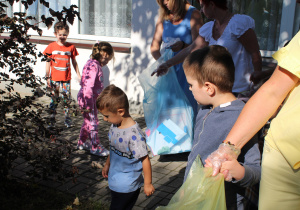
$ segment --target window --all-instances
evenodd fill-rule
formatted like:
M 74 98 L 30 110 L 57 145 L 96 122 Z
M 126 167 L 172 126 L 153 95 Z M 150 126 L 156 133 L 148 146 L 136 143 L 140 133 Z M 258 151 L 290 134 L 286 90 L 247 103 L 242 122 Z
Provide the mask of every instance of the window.
M 296 1 L 286 0 L 228 0 L 228 4 L 229 10 L 236 14 L 245 14 L 251 16 L 255 21 L 255 30 L 258 40 L 259 44 L 262 54 L 262 56 L 269 57 L 276 51 L 285 44 L 286 41 L 291 39 L 299 30 L 300 18 L 300 6 L 296 4 Z M 196 0 L 192 0 L 192 4 L 199 8 Z
M 73 4 L 78 5 L 81 19 L 83 20 L 81 22 L 77 20 L 71 28 L 70 35 L 69 37 L 74 38 L 83 38 L 79 35 L 93 35 L 98 36 L 111 37 L 130 38 L 131 32 L 131 0 L 116 0 L 112 1 L 102 0 L 47 0 L 50 4 L 50 8 L 56 11 L 61 11 L 64 6 L 68 8 Z M 48 9 L 41 5 L 38 0 L 28 7 L 27 14 L 33 16 L 37 18 L 37 21 L 43 14 L 47 17 L 50 16 Z M 53 35 L 53 30 L 49 33 L 44 24 L 39 24 L 39 28 L 45 29 L 42 35 Z M 87 39 L 91 39 L 91 37 L 84 37 Z
M 229 4 L 229 9 L 235 13 L 245 14 L 251 16 L 255 21 L 255 30 L 261 50 L 273 51 L 277 50 L 279 38 L 281 18 L 282 14 L 282 7 L 283 1 L 261 0 L 232 0 Z
M 79 22 L 79 34 L 86 34 L 104 36 L 130 38 L 131 32 L 131 0 L 115 0 L 111 1 L 103 0 L 79 0 L 80 14 L 83 22 Z

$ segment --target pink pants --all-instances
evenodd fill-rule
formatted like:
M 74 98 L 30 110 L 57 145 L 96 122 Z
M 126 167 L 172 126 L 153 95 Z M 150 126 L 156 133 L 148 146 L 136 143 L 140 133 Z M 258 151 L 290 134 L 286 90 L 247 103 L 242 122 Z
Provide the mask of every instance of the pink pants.
M 82 141 L 82 143 L 87 142 L 85 141 L 89 138 L 90 139 L 93 146 L 97 146 L 100 142 L 99 138 L 98 137 L 98 121 L 97 112 L 96 103 L 93 103 L 94 105 L 90 113 L 86 112 L 83 113 L 83 119 L 84 117 L 83 123 L 81 128 L 79 138 L 80 136 L 80 141 Z

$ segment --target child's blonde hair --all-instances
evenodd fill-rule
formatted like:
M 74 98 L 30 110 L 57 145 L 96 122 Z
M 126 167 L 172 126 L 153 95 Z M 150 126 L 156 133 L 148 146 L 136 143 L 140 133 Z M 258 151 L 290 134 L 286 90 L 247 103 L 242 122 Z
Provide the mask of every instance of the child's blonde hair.
M 54 33 L 57 33 L 59 29 L 60 30 L 65 29 L 69 34 L 69 26 L 63 22 L 61 21 L 56 23 L 55 22 L 54 29 Z
M 218 89 L 222 92 L 232 92 L 233 82 L 234 84 L 235 67 L 233 62 L 232 57 L 228 50 L 224 47 L 217 45 L 212 45 L 195 51 L 188 55 L 184 61 L 183 66 L 185 74 L 190 76 L 196 79 L 199 84 L 202 85 L 206 82 L 209 82 L 217 86 Z
M 91 58 L 96 60 L 100 60 L 101 56 L 102 56 L 101 53 L 102 52 L 108 53 L 106 54 L 108 55 L 110 59 L 114 59 L 114 51 L 112 45 L 107 42 L 102 41 L 102 42 L 97 43 L 93 45 L 92 51 Z
M 117 113 L 118 109 L 124 109 L 126 113 L 129 113 L 129 104 L 127 96 L 120 88 L 115 86 L 116 85 L 109 85 L 103 90 L 97 98 L 96 103 L 97 109 L 100 110 L 106 109 L 110 112 L 115 113 Z

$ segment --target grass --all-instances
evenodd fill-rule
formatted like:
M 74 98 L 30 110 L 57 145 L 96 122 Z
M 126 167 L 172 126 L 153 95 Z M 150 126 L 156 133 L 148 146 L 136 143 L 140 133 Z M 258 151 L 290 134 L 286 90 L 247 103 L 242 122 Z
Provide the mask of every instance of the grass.
M 108 205 L 99 201 L 85 200 L 78 200 L 80 201 L 79 205 L 73 204 L 76 197 L 73 195 L 65 193 L 59 191 L 35 184 L 29 183 L 20 182 L 16 180 L 8 180 L 4 182 L 1 180 L 0 187 L 0 209 L 3 210 L 38 210 L 42 209 L 47 210 L 84 210 L 106 210 L 110 209 Z

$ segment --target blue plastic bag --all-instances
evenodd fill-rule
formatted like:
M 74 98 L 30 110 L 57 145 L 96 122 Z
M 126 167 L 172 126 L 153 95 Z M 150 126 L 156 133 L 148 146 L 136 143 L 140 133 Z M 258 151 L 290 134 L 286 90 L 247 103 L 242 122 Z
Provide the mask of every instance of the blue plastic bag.
M 178 82 L 174 69 L 171 67 L 166 75 L 158 77 L 155 75 L 151 77 L 151 73 L 157 69 L 157 67 L 165 61 L 172 57 L 173 54 L 171 49 L 166 49 L 160 58 L 142 73 L 138 78 L 141 85 L 144 91 L 144 97 L 143 104 L 145 121 L 147 125 L 146 134 L 147 143 L 154 155 L 173 154 L 191 151 L 193 135 L 193 122 L 194 116 L 193 109 Z

